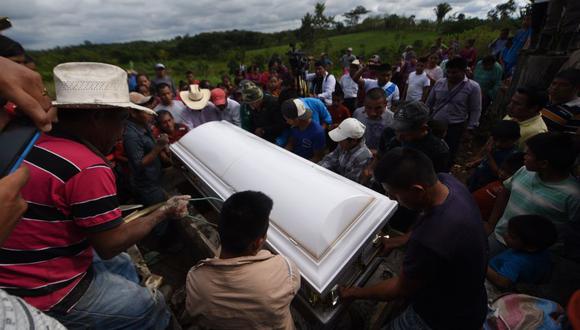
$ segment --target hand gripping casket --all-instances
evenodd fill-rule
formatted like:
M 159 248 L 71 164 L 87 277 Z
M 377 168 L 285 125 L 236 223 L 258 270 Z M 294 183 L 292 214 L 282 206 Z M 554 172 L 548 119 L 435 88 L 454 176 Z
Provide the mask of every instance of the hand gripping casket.
M 289 152 L 225 121 L 206 123 L 194 129 L 170 147 L 190 182 L 205 195 L 226 199 L 235 192 L 247 190 L 261 191 L 271 197 L 274 202 L 267 238 L 267 242 L 270 249 L 287 257 L 299 267 L 302 277 L 302 287 L 297 299 L 299 305 L 323 324 L 330 322 L 339 307 L 336 303 L 336 284 L 359 284 L 368 272 L 378 248 L 372 241 L 396 209 L 397 204 L 386 197 Z M 219 202 L 216 206 L 219 212 Z

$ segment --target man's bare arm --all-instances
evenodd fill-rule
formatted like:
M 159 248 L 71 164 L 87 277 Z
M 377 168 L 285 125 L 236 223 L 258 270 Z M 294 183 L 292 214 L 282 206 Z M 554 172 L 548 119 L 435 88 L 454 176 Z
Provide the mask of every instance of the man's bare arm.
M 381 282 L 372 286 L 359 288 L 354 287 L 348 288 L 340 288 L 340 294 L 343 300 L 348 300 L 365 299 L 369 300 L 388 301 L 409 296 L 421 287 L 421 282 L 417 280 L 412 280 L 406 277 L 402 270 L 400 275 Z
M 507 206 L 510 196 L 510 191 L 507 189 L 503 189 L 498 192 L 496 200 L 491 214 L 488 220 L 484 225 L 487 235 L 491 234 L 494 230 L 497 223 L 503 214 Z
M 137 219 L 128 223 L 123 223 L 119 226 L 102 232 L 89 234 L 89 239 L 92 245 L 102 259 L 109 259 L 119 254 L 145 237 L 156 225 L 169 218 L 178 218 L 187 214 L 187 204 L 190 196 L 177 196 L 172 198 L 162 207 L 148 215 Z

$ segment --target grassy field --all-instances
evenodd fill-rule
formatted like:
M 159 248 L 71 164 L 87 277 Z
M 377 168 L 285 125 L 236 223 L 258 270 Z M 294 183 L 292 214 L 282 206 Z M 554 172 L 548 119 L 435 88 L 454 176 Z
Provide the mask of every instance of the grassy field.
M 414 30 L 388 31 L 381 30 L 367 32 L 353 33 L 319 39 L 310 55 L 318 57 L 321 52 L 326 52 L 336 65 L 345 48 L 352 47 L 355 55 L 368 57 L 374 54 L 379 54 L 384 61 L 391 62 L 397 59 L 406 45 L 413 45 L 418 52 L 418 55 L 423 55 L 438 36 L 435 31 L 418 31 Z M 168 68 L 169 73 L 176 83 L 185 79 L 185 72 L 190 69 L 195 73 L 198 79 L 207 79 L 214 83 L 219 82 L 221 74 L 228 73 L 227 60 L 198 60 L 184 56 L 183 58 L 163 60 L 163 62 Z M 442 35 L 443 42 L 449 44 L 456 37 L 462 44 L 465 39 L 473 38 L 477 39 L 476 46 L 481 56 L 485 54 L 487 45 L 498 33 L 486 26 L 482 26 L 458 35 Z M 286 54 L 289 49 L 289 45 L 279 45 L 279 46 L 246 51 L 243 62 L 247 65 L 257 62 L 266 63 L 272 54 L 277 54 L 286 62 Z M 49 91 L 53 91 L 52 73 L 52 67 L 42 66 L 42 59 L 38 58 L 41 63 L 39 69 L 48 87 Z M 154 63 L 150 62 L 133 63 L 133 69 L 139 72 L 144 72 L 152 75 Z M 336 75 L 340 74 L 339 66 L 335 65 L 332 71 Z M 114 60 L 103 59 L 103 62 L 115 63 Z
M 418 55 L 424 54 L 439 35 L 433 31 L 370 31 L 336 36 L 319 39 L 314 50 L 310 55 L 317 57 L 322 52 L 327 52 L 336 64 L 345 48 L 352 47 L 355 55 L 368 57 L 374 54 L 379 54 L 386 62 L 392 62 L 398 58 L 406 45 L 413 45 L 418 51 Z M 180 59 L 176 60 L 170 60 L 163 62 L 167 65 L 172 76 L 176 82 L 184 78 L 185 71 L 191 70 L 197 73 L 198 78 L 204 78 L 214 82 L 219 81 L 221 75 L 228 72 L 226 61 L 202 61 Z M 458 35 L 443 35 L 443 43 L 450 44 L 452 39 L 458 38 L 461 43 L 465 40 L 475 37 L 480 56 L 487 52 L 487 44 L 496 37 L 498 32 L 483 26 L 476 29 L 468 31 Z M 278 45 L 280 46 L 251 50 L 245 53 L 244 64 L 248 65 L 255 61 L 266 61 L 274 54 L 278 54 L 284 60 L 289 49 L 289 45 Z M 134 68 L 138 71 L 142 71 L 153 74 L 153 63 L 136 63 Z M 197 68 L 205 66 L 205 76 Z M 333 72 L 338 75 L 340 69 L 335 65 Z

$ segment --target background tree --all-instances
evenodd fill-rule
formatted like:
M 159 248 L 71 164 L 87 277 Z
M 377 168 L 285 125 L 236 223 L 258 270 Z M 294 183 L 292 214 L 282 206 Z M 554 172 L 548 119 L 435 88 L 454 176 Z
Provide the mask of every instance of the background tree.
M 324 2 L 316 2 L 315 7 L 313 18 L 313 25 L 315 29 L 322 30 L 326 30 L 331 28 L 334 24 L 334 16 L 326 16 L 325 13 L 326 7 Z
M 507 2 L 497 5 L 496 5 L 494 9 L 490 10 L 487 14 L 488 18 L 493 21 L 504 21 L 509 20 L 516 11 L 518 9 L 516 4 L 514 0 L 508 0 Z
M 438 25 L 440 25 L 443 21 L 445 17 L 448 13 L 452 11 L 452 8 L 450 4 L 446 2 L 442 2 L 444 3 L 440 3 L 434 8 L 434 12 L 436 16 L 436 20 Z
M 346 20 L 347 25 L 350 26 L 354 26 L 358 24 L 361 16 L 364 15 L 368 14 L 370 11 L 365 8 L 364 6 L 360 5 L 358 6 L 352 10 L 343 14 L 342 16 L 344 16 Z
M 311 48 L 314 43 L 315 37 L 314 16 L 310 13 L 306 13 L 301 20 L 301 26 L 297 32 L 298 39 L 303 43 L 303 48 Z

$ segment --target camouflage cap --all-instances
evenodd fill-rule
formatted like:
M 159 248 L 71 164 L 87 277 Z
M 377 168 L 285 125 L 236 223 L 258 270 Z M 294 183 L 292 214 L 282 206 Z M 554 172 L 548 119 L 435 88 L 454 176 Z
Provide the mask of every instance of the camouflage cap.
M 247 80 L 243 80 L 239 84 L 242 96 L 242 102 L 245 103 L 252 103 L 261 100 L 263 97 L 263 92 L 261 88 L 251 81 Z

